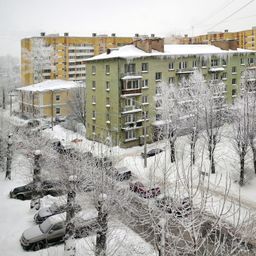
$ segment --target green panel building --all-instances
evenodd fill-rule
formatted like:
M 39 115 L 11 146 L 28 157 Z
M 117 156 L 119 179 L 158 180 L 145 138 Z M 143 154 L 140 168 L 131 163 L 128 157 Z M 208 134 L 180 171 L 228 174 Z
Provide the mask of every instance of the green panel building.
M 157 85 L 161 82 L 176 84 L 183 78 L 186 78 L 196 70 L 200 70 L 206 80 L 210 80 L 214 83 L 222 80 L 226 86 L 226 94 L 227 100 L 230 104 L 239 92 L 241 77 L 246 68 L 256 68 L 256 52 L 242 49 L 238 49 L 227 41 L 221 44 L 222 49 L 212 45 L 164 45 L 163 39 L 159 38 L 146 38 L 142 39 L 138 39 L 131 45 L 124 46 L 119 48 L 110 49 L 105 53 L 86 60 L 87 71 L 86 76 L 86 109 L 87 115 L 86 119 L 87 129 L 86 135 L 88 139 L 109 143 L 123 147 L 130 147 L 144 144 L 144 134 L 145 131 L 148 144 L 154 140 L 154 133 L 156 122 L 160 117 L 157 112 L 157 103 L 154 98 L 157 93 Z

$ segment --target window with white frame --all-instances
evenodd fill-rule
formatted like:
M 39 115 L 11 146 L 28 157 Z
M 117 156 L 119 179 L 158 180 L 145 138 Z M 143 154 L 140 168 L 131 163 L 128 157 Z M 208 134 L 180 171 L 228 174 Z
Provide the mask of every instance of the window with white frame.
M 94 125 L 92 125 L 92 132 L 95 133 L 95 129 L 96 130 Z
M 234 77 L 232 80 L 232 85 L 236 85 L 236 79 Z
M 139 89 L 139 80 L 130 80 L 126 82 L 126 88 L 124 88 L 129 90 L 130 89 Z
M 110 90 L 110 82 L 108 81 L 106 81 L 106 90 Z
M 156 72 L 155 75 L 155 80 L 158 81 L 162 80 L 162 72 Z
M 106 65 L 105 68 L 105 70 L 106 74 L 110 74 L 110 65 Z
M 142 63 L 142 64 L 141 68 L 142 72 L 148 72 L 148 63 Z
M 127 98 L 125 101 L 125 105 L 128 106 L 135 106 L 135 99 L 133 98 Z
M 136 138 L 135 137 L 135 131 L 133 130 L 129 130 L 125 132 L 125 139 L 127 140 Z
M 215 73 L 212 73 L 212 80 L 216 80 L 219 79 L 218 73 L 217 72 L 213 72 Z
M 94 65 L 92 65 L 92 74 L 96 74 L 96 66 Z
M 236 73 L 236 66 L 233 66 L 232 69 L 232 73 Z
M 128 123 L 135 122 L 135 115 L 133 114 L 129 114 L 125 116 L 125 122 Z
M 186 69 L 187 67 L 187 62 L 186 61 L 182 61 L 180 62 L 179 63 L 179 69 Z
M 172 62 L 170 62 L 168 66 L 169 71 L 170 70 L 174 70 L 174 63 Z
M 106 114 L 106 121 L 110 121 L 110 113 L 108 111 Z
M 169 77 L 169 84 L 174 83 L 175 79 L 174 77 Z
M 148 96 L 143 95 L 142 98 L 142 103 L 148 103 Z
M 56 101 L 60 101 L 60 95 L 56 95 L 55 98 Z
M 92 118 L 96 118 L 96 111 L 94 109 L 92 112 Z
M 92 96 L 92 103 L 95 104 L 96 104 L 96 96 Z
M 218 59 L 211 59 L 211 66 L 214 67 L 218 66 Z
M 135 73 L 136 72 L 136 68 L 135 64 L 125 64 L 125 73 Z
M 92 81 L 92 89 L 95 90 L 96 88 L 96 81 Z
M 244 58 L 240 58 L 240 64 L 243 65 L 245 64 L 245 62 Z
M 202 67 L 206 67 L 207 65 L 207 60 L 206 59 L 202 59 L 201 63 Z
M 192 67 L 195 68 L 198 66 L 197 61 L 198 60 L 193 60 L 192 63 Z
M 144 87 L 148 87 L 148 79 L 145 79 L 141 81 L 142 85 L 142 89 Z

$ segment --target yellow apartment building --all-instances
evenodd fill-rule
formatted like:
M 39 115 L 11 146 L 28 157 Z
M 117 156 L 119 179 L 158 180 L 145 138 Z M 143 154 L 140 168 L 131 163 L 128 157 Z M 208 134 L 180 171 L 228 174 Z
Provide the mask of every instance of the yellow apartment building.
M 226 30 L 223 32 L 209 32 L 208 34 L 196 36 L 194 37 L 190 37 L 187 35 L 183 36 L 185 37 L 180 38 L 179 43 L 182 44 L 212 44 L 210 43 L 215 41 L 232 40 L 237 40 L 238 42 L 238 47 L 250 50 L 256 50 L 256 26 L 250 29 L 236 32 L 228 32 L 230 31 Z
M 49 79 L 57 79 L 73 81 L 85 81 L 86 72 L 85 67 L 85 61 L 86 59 L 105 52 L 109 48 L 116 48 L 133 42 L 133 37 L 117 37 L 114 33 L 110 36 L 106 35 L 98 35 L 94 32 L 91 37 L 74 37 L 65 32 L 63 36 L 56 34 L 45 35 L 45 33 L 41 33 L 39 37 L 35 37 L 25 38 L 21 40 L 21 79 L 22 85 L 28 85 L 40 82 Z
M 72 81 L 58 80 L 47 80 L 40 83 L 35 84 L 28 86 L 23 87 L 16 89 L 18 93 L 19 103 L 19 109 L 20 113 L 24 115 L 29 117 L 44 118 L 49 118 L 56 119 L 56 117 L 66 117 L 71 113 L 72 109 L 71 104 L 76 99 L 76 95 L 81 93 L 82 90 L 84 90 L 84 86 L 80 83 Z

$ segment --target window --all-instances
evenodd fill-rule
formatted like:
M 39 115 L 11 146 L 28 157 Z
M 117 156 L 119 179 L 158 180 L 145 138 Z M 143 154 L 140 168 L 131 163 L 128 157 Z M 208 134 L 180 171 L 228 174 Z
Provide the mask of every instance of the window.
M 236 67 L 234 65 L 232 68 L 232 74 L 236 73 Z
M 162 120 L 162 118 L 161 114 L 156 114 L 156 121 Z
M 96 111 L 94 109 L 92 112 L 92 118 L 96 118 Z
M 168 67 L 170 71 L 171 70 L 174 70 L 174 63 L 172 62 L 170 62 Z
M 92 96 L 92 104 L 96 104 L 96 96 Z
M 92 65 L 92 74 L 96 74 L 96 66 L 94 65 Z
M 139 89 L 139 81 L 137 80 L 129 80 L 128 82 L 127 80 L 126 87 L 125 89 Z
M 125 132 L 125 139 L 127 140 L 136 138 L 135 137 L 135 131 L 133 130 L 129 130 Z
M 125 64 L 125 73 L 135 73 L 136 68 L 135 64 Z
M 106 90 L 110 90 L 110 82 L 108 81 L 106 81 Z
M 193 60 L 192 65 L 193 68 L 196 68 L 198 66 L 197 61 L 198 60 Z
M 237 89 L 236 91 L 236 89 L 232 89 L 232 96 L 236 96 Z
M 106 105 L 110 105 L 110 98 L 108 97 L 106 97 Z
M 55 110 L 56 114 L 60 114 L 61 112 L 59 107 L 55 107 L 57 108 Z
M 218 73 L 216 72 L 217 73 L 212 73 L 212 80 L 215 80 L 219 79 Z
M 125 116 L 125 122 L 128 123 L 135 122 L 135 118 L 134 114 L 129 114 Z
M 148 87 L 148 79 L 144 79 L 146 80 L 142 80 L 142 89 L 144 87 Z
M 110 121 L 110 113 L 106 113 L 106 121 Z
M 244 58 L 241 58 L 240 60 L 240 64 L 243 65 L 245 64 L 245 62 Z
M 222 78 L 221 76 L 222 80 L 226 80 L 227 79 L 227 75 L 224 71 L 224 73 L 222 73 Z
M 185 61 L 181 61 L 183 62 L 179 62 L 179 69 L 186 69 L 187 67 L 187 62 Z
M 158 108 L 162 106 L 162 100 L 157 100 L 156 103 L 156 107 Z
M 253 64 L 254 63 L 254 59 L 253 58 L 249 58 L 248 60 L 248 64 Z
M 207 65 L 207 61 L 204 59 L 202 59 L 202 63 L 201 61 L 202 67 L 206 67 Z
M 125 105 L 128 106 L 135 106 L 135 99 L 133 98 L 127 98 L 125 101 Z
M 148 72 L 148 63 L 142 63 L 142 67 L 141 68 L 142 72 Z
M 169 84 L 174 83 L 175 79 L 174 77 L 169 77 Z
M 232 80 L 232 85 L 236 85 L 236 79 L 234 77 Z
M 156 72 L 155 75 L 155 80 L 158 81 L 162 80 L 162 73 L 160 72 Z
M 148 96 L 142 96 L 142 103 L 148 103 Z
M 56 101 L 60 101 L 60 95 L 56 95 L 55 97 Z
M 92 81 L 92 89 L 95 90 L 96 88 L 96 81 Z
M 222 59 L 222 65 L 225 66 L 227 65 L 227 63 L 226 59 Z
M 216 59 L 211 59 L 211 66 L 213 67 L 218 66 L 218 60 Z
M 110 65 L 106 65 L 105 68 L 106 74 L 110 74 Z
M 96 126 L 92 125 L 92 132 L 95 133 L 95 127 Z

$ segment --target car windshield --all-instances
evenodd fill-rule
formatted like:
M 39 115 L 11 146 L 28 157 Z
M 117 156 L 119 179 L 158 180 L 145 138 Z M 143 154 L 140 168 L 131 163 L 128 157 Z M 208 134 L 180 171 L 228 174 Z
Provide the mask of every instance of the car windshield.
M 42 233 L 47 233 L 51 226 L 51 224 L 50 219 L 45 220 L 41 225 L 40 223 L 39 227 Z

